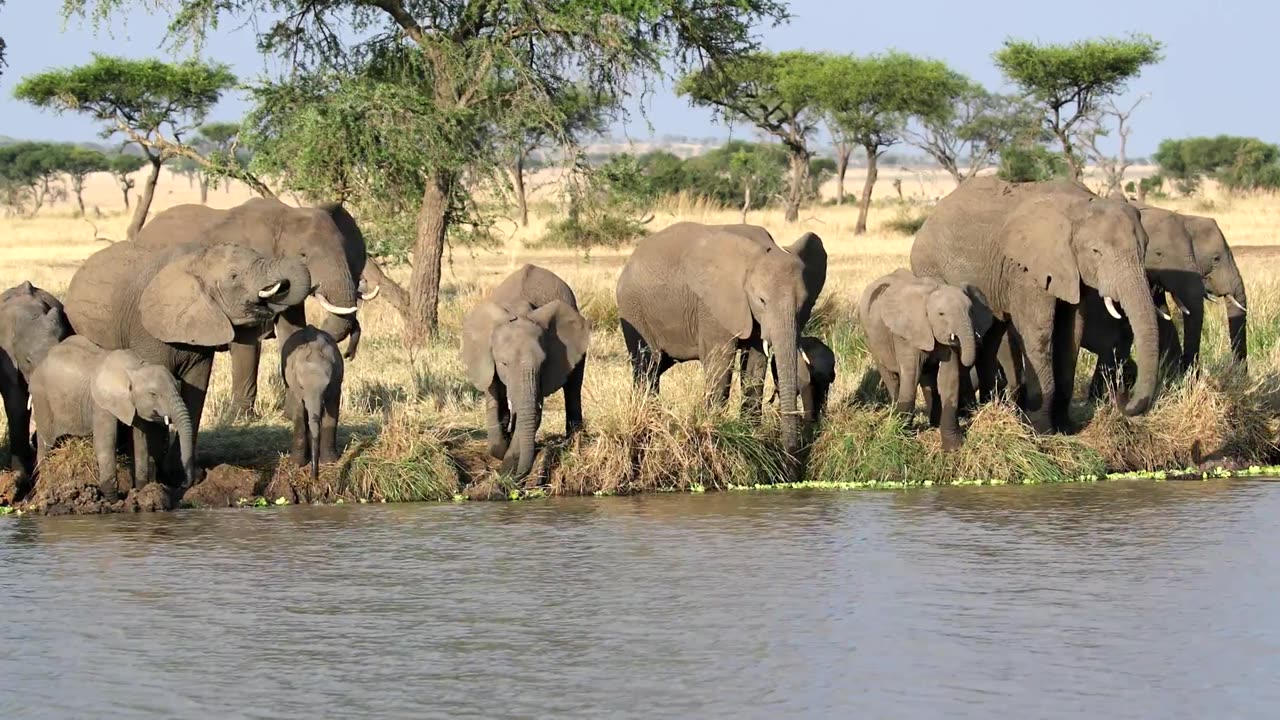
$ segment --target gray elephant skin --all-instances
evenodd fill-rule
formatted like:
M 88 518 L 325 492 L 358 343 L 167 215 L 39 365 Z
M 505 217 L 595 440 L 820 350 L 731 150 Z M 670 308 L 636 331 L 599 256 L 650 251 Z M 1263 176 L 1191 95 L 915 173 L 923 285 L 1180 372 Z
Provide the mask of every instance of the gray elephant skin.
M 992 326 L 993 316 L 980 289 L 972 285 L 953 286 L 932 278 L 918 278 L 908 270 L 900 269 L 873 281 L 864 289 L 859 302 L 859 316 L 867 337 L 868 348 L 878 368 L 883 384 L 895 402 L 897 412 L 907 415 L 914 414 L 918 386 L 924 387 L 932 422 L 939 425 L 944 450 L 953 450 L 961 444 L 958 415 L 963 379 L 976 363 L 981 338 Z
M 27 477 L 32 472 L 35 458 L 30 437 L 30 404 L 29 381 L 34 370 L 52 348 L 72 333 L 60 301 L 50 294 L 27 281 L 0 293 L 0 393 L 3 397 L 6 416 L 12 469 Z
M 532 469 L 537 429 L 540 425 L 543 399 L 563 388 L 566 413 L 566 434 L 572 435 L 582 426 L 581 392 L 590 337 L 589 324 L 579 311 L 573 291 L 561 278 L 544 268 L 526 264 L 507 277 L 484 297 L 463 319 L 461 354 L 470 382 L 486 395 L 486 420 L 490 455 L 502 459 L 501 473 L 520 480 Z
M 759 382 L 769 366 L 763 361 L 771 346 L 776 356 L 784 448 L 791 454 L 798 450 L 799 415 L 796 411 L 798 342 L 803 325 L 825 282 L 826 254 L 819 237 L 809 232 L 785 249 L 757 233 L 757 237 L 696 223 L 682 221 L 640 241 L 620 275 L 616 291 L 620 322 L 637 386 L 656 395 L 662 373 L 678 362 L 700 360 L 703 366 L 708 403 L 723 406 L 728 400 L 734 357 L 740 349 L 747 352 L 750 371 L 744 371 L 744 381 Z
M 836 379 L 836 357 L 831 348 L 819 338 L 811 336 L 802 336 L 799 342 L 800 348 L 797 366 L 797 381 L 799 398 L 806 422 L 812 425 L 819 423 L 824 411 L 831 387 Z M 777 362 L 771 362 L 770 367 L 774 384 L 774 397 L 776 400 L 778 383 Z
M 314 286 L 315 297 L 327 313 L 320 327 L 340 342 L 348 338 L 347 359 L 354 358 L 360 333 L 356 314 L 358 298 L 373 299 L 379 288 L 363 288 L 361 277 L 367 261 L 365 239 L 354 219 L 341 204 L 327 204 L 316 207 L 291 207 L 275 199 L 255 198 L 225 211 L 196 204 L 179 205 L 157 214 L 132 241 L 153 249 L 168 247 L 176 243 L 196 242 L 208 245 L 227 243 L 242 244 L 269 258 L 298 257 L 306 264 Z M 261 350 L 260 338 L 248 338 L 231 343 L 233 406 L 238 412 L 252 412 L 257 393 L 257 376 Z M 284 337 L 306 325 L 305 309 L 301 304 L 282 314 L 276 336 Z
M 280 314 L 303 303 L 311 286 L 309 272 L 299 259 L 270 259 L 247 247 L 233 244 L 211 245 L 187 244 L 156 251 L 131 241 L 117 242 L 89 257 L 73 277 L 63 303 L 74 332 L 106 350 L 131 349 L 146 362 L 162 366 L 181 381 L 181 393 L 193 426 L 193 448 L 198 434 L 215 352 L 235 341 L 258 337 Z M 176 475 L 179 461 L 171 448 L 168 462 Z
M 185 486 L 195 483 L 193 424 L 179 391 L 178 381 L 164 366 L 148 363 L 132 350 L 107 351 L 81 336 L 72 336 L 53 348 L 34 373 L 31 384 L 34 417 L 38 431 L 37 470 L 59 438 L 92 436 L 98 471 L 99 489 L 108 500 L 117 497 L 116 458 L 119 424 L 131 427 L 134 458 L 132 476 L 135 490 L 156 479 L 168 440 L 169 426 L 177 432 Z
M 338 457 L 336 436 L 344 374 L 344 360 L 336 341 L 331 335 L 309 324 L 283 340 L 281 352 L 281 372 L 286 391 L 285 413 L 293 422 L 293 442 L 291 453 L 293 461 L 300 465 L 310 463 L 312 481 L 318 480 L 320 464 L 337 461 Z
M 1009 333 L 1014 377 L 1011 384 L 1033 428 L 1039 432 L 1067 428 L 1076 362 L 1085 324 L 1081 307 L 1086 288 L 1094 289 L 1113 310 L 1117 301 L 1124 309 L 1135 339 L 1138 372 L 1134 390 L 1123 411 L 1130 416 L 1147 412 L 1153 401 L 1157 383 L 1158 347 L 1157 316 L 1143 263 L 1148 239 L 1137 210 L 1125 203 L 1100 197 L 1071 182 L 1007 183 L 992 177 L 971 178 L 940 201 L 915 238 L 911 252 L 911 270 L 919 277 L 934 277 L 953 285 L 969 284 L 982 291 L 996 319 L 976 363 L 984 400 L 993 396 L 997 355 L 1004 333 Z

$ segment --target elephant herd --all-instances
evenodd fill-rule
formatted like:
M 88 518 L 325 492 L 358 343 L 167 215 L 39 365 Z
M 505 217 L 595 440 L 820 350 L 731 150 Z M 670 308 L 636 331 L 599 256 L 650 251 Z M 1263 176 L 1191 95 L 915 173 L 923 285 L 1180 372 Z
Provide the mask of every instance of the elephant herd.
M 1232 352 L 1239 363 L 1246 361 L 1246 291 L 1228 245 L 1214 220 L 1131 203 L 1121 194 L 1101 197 L 1074 180 L 1008 183 L 993 177 L 971 178 L 940 202 L 914 239 L 909 266 L 872 281 L 860 296 L 858 313 L 872 358 L 898 412 L 912 414 L 919 389 L 946 451 L 960 446 L 959 414 L 1006 391 L 1038 433 L 1066 429 L 1079 350 L 1083 347 L 1099 356 L 1089 394 L 1097 399 L 1113 384 L 1126 414 L 1143 414 L 1152 406 L 1160 367 L 1177 374 L 1198 363 L 1205 300 L 1225 299 Z M 819 340 L 802 334 L 826 282 L 827 256 L 821 239 L 811 231 L 784 248 L 761 226 L 680 222 L 640 241 L 619 275 L 615 292 L 621 328 L 637 388 L 656 395 L 662 374 L 676 362 L 701 361 L 708 404 L 726 404 L 736 365 L 741 375 L 744 416 L 759 417 L 766 369 L 772 370 L 781 412 L 782 445 L 791 455 L 799 448 L 800 419 L 816 423 L 835 375 L 835 354 Z M 581 391 L 589 330 L 568 284 L 548 270 L 527 264 L 500 284 L 466 318 L 461 348 L 472 385 L 487 393 L 489 449 L 507 471 L 522 477 L 531 467 L 542 399 L 564 387 L 568 434 L 582 425 Z M 1184 316 L 1182 339 L 1171 321 L 1166 294 Z
M 101 489 L 108 498 L 116 496 L 115 455 L 131 438 L 117 435 L 120 423 L 131 428 L 134 487 L 165 476 L 195 482 L 194 458 L 215 352 L 226 350 L 232 355 L 233 401 L 236 411 L 253 412 L 261 340 L 274 336 L 282 342 L 282 374 L 287 394 L 286 408 L 295 423 L 294 458 L 311 463 L 314 476 L 319 462 L 335 460 L 338 399 L 344 358 L 336 344 L 347 339 L 346 360 L 354 357 L 359 340 L 358 302 L 377 295 L 360 281 L 366 259 L 364 238 L 341 204 L 298 209 L 270 199 L 254 199 L 227 211 L 199 205 L 179 205 L 160 214 L 133 239 L 114 243 L 90 256 L 76 272 L 62 301 L 27 281 L 0 294 L 0 385 L 8 418 L 10 450 L 14 469 L 30 478 L 60 436 L 93 436 Z M 306 325 L 304 303 L 311 296 L 327 311 L 319 328 Z M 28 435 L 34 414 L 36 451 Z
M 93 436 L 102 491 L 115 495 L 115 453 L 132 442 L 134 487 L 165 476 L 194 483 L 196 445 L 215 353 L 231 354 L 233 411 L 253 412 L 261 341 L 274 336 L 282 343 L 280 371 L 293 430 L 292 457 L 312 469 L 338 458 L 336 432 L 345 360 L 354 359 L 360 336 L 357 306 L 378 293 L 360 280 L 366 261 L 365 240 L 342 205 L 296 208 L 257 198 L 227 211 L 185 204 L 159 214 L 133 239 L 114 243 L 85 260 L 62 300 L 26 282 L 0 294 L 0 376 L 14 467 L 29 477 L 61 435 Z M 1247 300 L 1239 271 L 1216 221 L 1131 203 L 1121 195 L 1102 197 L 1071 180 L 1014 184 L 983 176 L 968 180 L 938 204 L 913 241 L 909 266 L 875 279 L 856 304 L 869 353 L 898 412 L 913 414 L 918 388 L 948 451 L 961 444 L 959 414 L 1006 391 L 1039 433 L 1065 429 L 1080 348 L 1099 355 L 1091 396 L 1115 384 L 1126 414 L 1141 414 L 1152 406 L 1160 367 L 1180 373 L 1197 363 L 1206 300 L 1225 299 L 1233 356 L 1245 362 Z M 792 457 L 799 451 L 801 422 L 817 423 L 836 375 L 836 355 L 821 340 L 802 334 L 826 283 L 828 253 L 812 231 L 783 247 L 763 227 L 679 222 L 638 242 L 615 286 L 619 321 L 637 389 L 656 395 L 662 374 L 679 361 L 701 361 L 708 404 L 727 404 L 735 367 L 740 376 L 744 417 L 760 417 L 766 376 L 771 371 L 781 412 L 781 443 Z M 545 268 L 526 264 L 489 291 L 464 317 L 460 351 L 469 382 L 486 395 L 487 450 L 517 479 L 531 472 L 544 398 L 563 389 L 568 435 L 583 427 L 582 390 L 591 331 L 567 282 Z M 310 296 L 327 312 L 319 327 L 307 326 L 303 304 Z M 1182 339 L 1172 324 L 1166 294 L 1184 317 Z M 28 434 L 34 413 L 37 451 Z

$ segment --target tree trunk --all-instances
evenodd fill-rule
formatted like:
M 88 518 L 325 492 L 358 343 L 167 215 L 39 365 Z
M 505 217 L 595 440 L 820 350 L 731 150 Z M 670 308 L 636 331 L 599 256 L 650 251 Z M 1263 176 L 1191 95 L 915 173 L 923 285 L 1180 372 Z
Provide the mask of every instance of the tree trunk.
M 747 223 L 747 215 L 751 205 L 751 185 L 749 180 L 744 183 L 744 202 L 742 207 L 741 218 L 742 225 Z
M 842 142 L 837 144 L 837 174 L 838 178 L 837 191 L 837 205 L 843 205 L 845 197 L 845 179 L 852 150 L 852 147 L 847 144 Z
M 786 207 L 785 220 L 789 223 L 799 222 L 799 210 L 804 194 L 804 189 L 808 168 L 808 154 L 803 148 L 791 147 L 790 166 L 791 173 L 789 193 Z
M 1141 182 L 1136 184 L 1138 203 L 1141 204 L 1146 204 L 1147 186 Z
M 134 239 L 145 223 L 148 215 L 162 166 L 159 156 L 152 156 L 150 160 L 152 168 L 144 186 L 143 191 L 135 210 L 133 218 L 127 231 L 127 239 Z
M 209 181 L 207 177 L 202 175 L 199 182 L 200 188 L 200 203 L 207 205 L 208 201 L 208 197 Z
M 83 185 L 84 177 L 77 179 L 73 179 L 72 183 L 74 192 L 79 210 L 79 217 L 86 217 L 86 212 L 83 197 Z
M 859 235 L 865 234 L 867 227 L 867 219 L 873 190 L 878 174 L 878 160 L 875 146 L 865 146 L 867 157 L 867 165 L 866 178 L 860 201 L 858 219 L 855 227 L 854 234 Z
M 1069 138 L 1062 132 L 1054 131 L 1062 146 L 1064 159 L 1067 165 L 1072 178 L 1077 181 L 1081 180 L 1083 176 L 1083 168 L 1079 163 Z
M 410 283 L 408 329 L 410 342 L 414 344 L 420 343 L 433 335 L 437 327 L 439 294 L 442 275 L 442 260 L 446 238 L 450 197 L 453 179 L 448 173 L 436 172 L 429 177 L 418 215 L 413 256 L 414 265 Z
M 520 152 L 517 156 L 512 171 L 514 188 L 521 227 L 528 227 L 529 221 L 528 209 L 526 191 L 524 179 L 524 166 L 525 160 L 524 153 Z
M 130 205 L 129 192 L 132 187 L 128 184 L 127 177 L 122 177 L 120 180 L 120 186 L 122 193 L 126 212 L 130 211 Z

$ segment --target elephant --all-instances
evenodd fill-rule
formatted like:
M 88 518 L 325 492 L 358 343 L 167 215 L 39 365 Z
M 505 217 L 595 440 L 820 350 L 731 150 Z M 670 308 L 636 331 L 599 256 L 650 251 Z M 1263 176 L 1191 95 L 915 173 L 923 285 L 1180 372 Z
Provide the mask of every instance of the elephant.
M 784 448 L 792 455 L 798 450 L 797 375 L 798 344 L 802 326 L 825 281 L 826 254 L 819 236 L 808 232 L 788 248 L 742 234 L 691 222 L 680 222 L 641 240 L 625 265 L 617 283 L 616 294 L 622 332 L 631 358 L 635 386 L 657 395 L 661 374 L 676 363 L 697 359 L 702 362 L 708 403 L 721 406 L 727 402 L 735 353 L 742 348 L 759 359 L 748 357 L 748 365 L 759 365 L 744 377 L 762 377 L 767 366 L 762 362 L 772 345 L 776 353 Z
M 883 383 L 890 396 L 895 399 L 897 412 L 908 416 L 914 414 L 918 385 L 924 388 L 931 421 L 940 427 L 943 450 L 953 450 L 961 445 L 958 414 L 964 380 L 977 361 L 979 344 L 995 320 L 980 287 L 971 284 L 951 285 L 932 277 L 919 278 L 906 269 L 900 269 L 872 281 L 861 295 L 858 308 L 859 317 L 867 337 L 867 346 L 877 366 Z
M 6 416 L 12 469 L 27 476 L 32 472 L 35 459 L 30 437 L 30 405 L 29 382 L 34 370 L 52 348 L 72 333 L 60 301 L 51 294 L 25 281 L 0 293 L 0 393 L 3 397 Z
M 151 476 L 152 466 L 161 462 L 171 426 L 177 431 L 185 484 L 194 484 L 194 442 L 192 421 L 180 393 L 178 381 L 164 366 L 146 362 L 133 350 L 106 350 L 75 334 L 54 347 L 33 374 L 31 385 L 38 442 L 37 471 L 58 439 L 65 436 L 93 436 L 100 492 L 109 500 L 117 497 L 116 462 L 118 423 L 133 428 L 133 488 L 140 488 L 155 478 Z
M 310 462 L 312 482 L 318 481 L 320 463 L 335 462 L 338 458 L 336 436 L 344 371 L 344 359 L 335 339 L 323 330 L 308 325 L 283 340 L 281 352 L 281 373 L 286 390 L 286 415 L 294 421 L 291 457 L 298 466 Z
M 205 245 L 194 243 L 157 251 L 132 241 L 117 242 L 91 255 L 73 276 L 63 304 L 74 332 L 106 350 L 130 349 L 146 362 L 162 366 L 181 380 L 180 391 L 191 421 L 194 453 L 215 352 L 238 340 L 256 338 L 282 313 L 303 304 L 312 286 L 308 269 L 298 258 L 271 258 L 238 244 Z M 171 447 L 167 462 L 174 467 L 179 462 Z
M 464 318 L 460 352 L 470 383 L 486 395 L 488 450 L 493 457 L 502 459 L 501 473 L 519 480 L 532 470 L 537 429 L 540 425 L 543 399 L 563 388 L 566 413 L 566 434 L 571 436 L 582 427 L 581 392 L 590 337 L 589 324 L 580 313 L 573 291 L 560 277 L 542 267 L 526 264 L 508 276 L 485 296 Z
M 972 284 L 987 300 L 995 320 L 978 356 L 977 366 L 983 400 L 994 395 L 996 361 L 1005 333 L 1010 333 L 1011 385 L 1032 427 L 1038 432 L 1066 429 L 1084 320 L 1081 306 L 1087 287 L 1097 291 L 1111 311 L 1119 300 L 1135 338 L 1138 371 L 1134 392 L 1122 410 L 1130 416 L 1149 411 L 1156 391 L 1158 356 L 1157 317 L 1144 265 L 1148 238 L 1137 209 L 1125 203 L 1099 197 L 1072 181 L 1011 183 L 987 176 L 968 179 L 938 203 L 915 237 L 910 256 L 910 268 L 918 277 L 933 277 L 953 285 Z
M 802 336 L 799 341 L 799 356 L 797 364 L 797 384 L 806 422 L 810 424 L 818 423 L 825 408 L 830 388 L 834 384 L 836 377 L 836 357 L 831 348 L 820 339 L 812 336 Z M 778 378 L 776 362 L 770 362 L 774 385 L 774 398 L 777 397 Z
M 227 243 L 242 244 L 269 258 L 300 257 L 315 284 L 314 297 L 327 313 L 320 327 L 340 342 L 348 338 L 346 358 L 354 359 L 360 335 L 356 313 L 359 300 L 372 300 L 380 288 L 366 286 L 361 277 L 367 261 L 365 239 L 354 219 L 339 202 L 313 207 L 291 207 L 275 199 L 253 198 L 232 209 L 220 210 L 197 204 L 179 205 L 157 214 L 132 241 L 150 248 L 164 248 L 176 243 L 198 242 L 208 245 Z M 232 406 L 237 413 L 253 414 L 257 393 L 257 377 L 261 351 L 261 337 L 239 337 L 229 346 L 232 366 Z M 282 314 L 273 333 L 280 339 L 307 325 L 304 307 L 301 303 Z
M 1248 304 L 1244 283 L 1231 250 L 1217 222 L 1208 216 L 1182 215 L 1184 222 L 1192 238 L 1197 265 L 1205 284 L 1206 298 L 1214 301 L 1225 300 L 1229 339 L 1234 359 L 1242 366 L 1247 367 L 1247 336 L 1246 319 Z

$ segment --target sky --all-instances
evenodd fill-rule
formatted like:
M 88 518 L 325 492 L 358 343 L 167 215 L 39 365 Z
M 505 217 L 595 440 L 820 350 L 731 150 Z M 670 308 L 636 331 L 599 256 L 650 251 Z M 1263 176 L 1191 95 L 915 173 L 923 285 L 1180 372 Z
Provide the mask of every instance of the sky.
M 791 0 L 792 21 L 783 26 L 758 28 L 763 46 L 771 50 L 820 50 L 862 54 L 894 49 L 941 60 L 991 89 L 1010 91 L 990 58 L 1006 37 L 1064 43 L 1088 37 L 1144 32 L 1165 43 L 1165 60 L 1130 83 L 1129 99 L 1151 93 L 1133 117 L 1130 155 L 1150 154 L 1162 138 L 1225 133 L 1259 137 L 1271 142 L 1280 140 L 1275 124 L 1280 97 L 1257 80 L 1269 76 L 1270 54 L 1262 51 L 1275 41 L 1275 28 L 1280 26 L 1280 4 L 1266 0 L 1235 0 L 1219 3 L 1185 0 L 1073 0 L 1068 4 L 1030 0 L 910 0 L 903 2 L 852 0 Z M 99 126 L 86 117 L 46 113 L 13 99 L 12 89 L 20 77 L 54 67 L 82 64 L 95 52 L 137 57 L 166 56 L 160 45 L 167 18 L 140 13 L 99 31 L 79 20 L 61 21 L 59 0 L 8 0 L 0 9 L 0 36 L 7 40 L 9 66 L 0 77 L 0 134 L 27 139 L 72 141 L 95 140 Z M 693 108 L 673 94 L 669 81 L 649 100 L 644 117 L 634 114 L 628 124 L 615 127 L 612 135 L 640 141 L 660 136 L 727 137 L 731 130 L 716 121 L 709 109 Z M 256 49 L 253 28 L 224 22 L 202 54 L 230 65 L 243 80 L 252 80 L 270 69 Z M 212 120 L 237 120 L 246 110 L 245 99 L 237 93 L 224 98 L 211 115 Z M 731 132 L 740 138 L 751 135 L 749 129 L 738 127 Z

